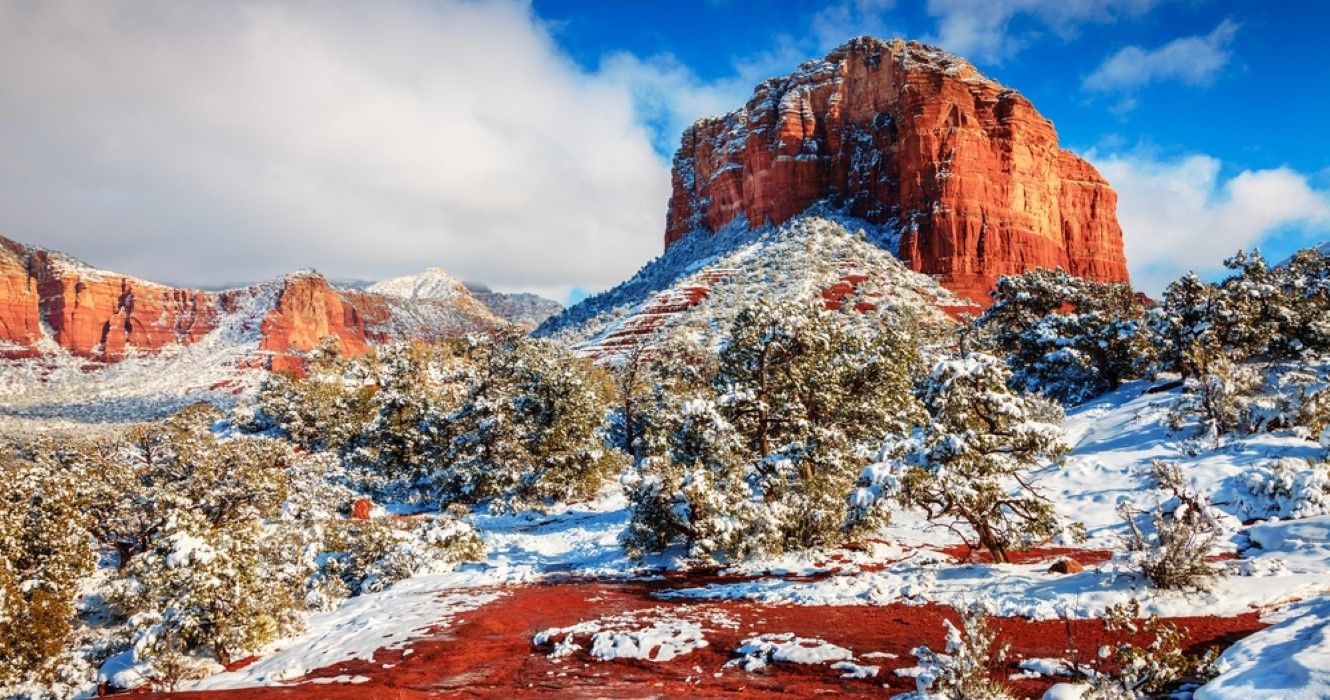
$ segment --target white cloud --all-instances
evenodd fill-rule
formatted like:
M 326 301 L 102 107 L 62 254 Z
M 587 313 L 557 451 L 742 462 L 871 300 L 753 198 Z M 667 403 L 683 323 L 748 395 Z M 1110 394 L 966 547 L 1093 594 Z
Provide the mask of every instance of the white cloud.
M 1226 19 L 1209 34 L 1175 39 L 1158 48 L 1148 49 L 1133 45 L 1122 48 L 1110 56 L 1091 74 L 1084 79 L 1084 88 L 1097 91 L 1128 91 L 1156 81 L 1175 80 L 1192 85 L 1209 85 L 1232 58 L 1229 48 L 1239 26 Z
M 1207 155 L 1194 155 L 1163 161 L 1146 152 L 1100 154 L 1092 150 L 1087 156 L 1119 193 L 1118 217 L 1123 229 L 1126 254 L 1135 287 L 1156 295 L 1172 280 L 1189 270 L 1211 275 L 1222 267 L 1222 260 L 1242 248 L 1250 248 L 1285 227 L 1300 227 L 1305 234 L 1330 232 L 1330 190 L 1316 189 L 1305 175 L 1285 167 L 1260 170 L 1245 170 L 1228 179 L 1221 175 L 1221 161 Z
M 574 285 L 595 289 L 615 284 L 659 250 L 669 186 L 667 165 L 652 151 L 649 132 L 635 119 L 632 97 L 618 82 L 577 69 L 524 4 L 393 0 L 385 2 L 254 3 L 98 2 L 0 3 L 0 181 L 0 232 L 19 240 L 69 251 L 100 265 L 171 282 L 213 285 L 273 276 L 300 266 L 315 266 L 334 277 L 377 278 L 442 265 L 461 278 L 561 295 Z
M 1064 38 L 1073 37 L 1081 25 L 1111 23 L 1125 17 L 1138 16 L 1150 10 L 1160 0 L 929 0 L 926 12 L 937 21 L 937 32 L 926 40 L 947 50 L 978 61 L 998 62 L 1018 52 L 1038 34 L 1035 30 L 1018 31 L 1012 28 L 1013 21 L 1021 17 L 1030 19 L 1039 26 Z

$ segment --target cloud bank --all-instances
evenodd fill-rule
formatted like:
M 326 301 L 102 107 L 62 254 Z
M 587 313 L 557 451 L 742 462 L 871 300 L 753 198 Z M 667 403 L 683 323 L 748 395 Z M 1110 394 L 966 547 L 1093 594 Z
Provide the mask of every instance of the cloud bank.
M 73 253 L 98 265 L 174 283 L 220 285 L 274 276 L 309 265 L 335 277 L 381 278 L 441 264 L 458 277 L 562 297 L 574 285 L 595 289 L 614 284 L 659 251 L 669 169 L 652 150 L 650 134 L 635 117 L 632 96 L 614 81 L 582 71 L 563 54 L 527 6 L 521 4 L 389 0 L 373 3 L 44 2 L 0 4 L 0 179 L 0 234 Z
M 1087 156 L 1119 193 L 1118 217 L 1123 229 L 1126 252 L 1134 287 L 1156 295 L 1171 281 L 1189 270 L 1211 276 L 1222 270 L 1222 261 L 1240 249 L 1249 248 L 1289 227 L 1299 228 L 1303 234 L 1330 234 L 1330 190 L 1316 189 L 1305 175 L 1285 167 L 1242 171 L 1231 177 L 1222 176 L 1222 162 L 1206 154 L 1164 160 L 1144 151 L 1102 154 L 1092 150 Z M 1303 243 L 1309 245 L 1321 241 L 1307 238 Z
M 1196 86 L 1210 85 L 1232 57 L 1229 47 L 1238 30 L 1238 25 L 1227 20 L 1206 35 L 1177 38 L 1153 50 L 1134 45 L 1125 47 L 1112 54 L 1091 74 L 1084 79 L 1083 84 L 1086 89 L 1097 91 L 1129 91 L 1153 82 L 1173 80 Z

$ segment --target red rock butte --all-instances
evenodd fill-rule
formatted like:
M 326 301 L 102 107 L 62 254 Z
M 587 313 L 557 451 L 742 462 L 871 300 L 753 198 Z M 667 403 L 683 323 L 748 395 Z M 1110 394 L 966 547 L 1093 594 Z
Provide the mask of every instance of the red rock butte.
M 1090 163 L 1060 147 L 1054 127 L 1019 93 L 984 77 L 966 60 L 920 43 L 860 37 L 787 76 L 764 81 L 744 107 L 723 117 L 702 119 L 685 131 L 675 158 L 665 237 L 666 248 L 688 235 L 716 230 L 743 215 L 752 226 L 783 223 L 822 199 L 842 205 L 852 214 L 879 225 L 895 222 L 901 232 L 898 256 L 914 270 L 932 275 L 957 294 L 986 306 L 996 278 L 1037 268 L 1061 268 L 1073 274 L 1098 281 L 1128 282 L 1121 230 L 1116 218 L 1116 193 Z
M 345 354 L 358 355 L 374 344 L 398 340 L 435 340 L 506 325 L 470 294 L 451 299 L 406 299 L 335 287 L 315 272 L 298 272 L 267 284 L 217 292 L 173 287 L 91 267 L 59 253 L 28 247 L 0 236 L 0 357 L 29 357 L 41 354 L 53 344 L 76 356 L 104 362 L 118 361 L 132 351 L 152 353 L 170 345 L 192 345 L 219 328 L 229 316 L 256 312 L 257 359 L 273 369 L 300 369 L 302 355 L 331 338 Z

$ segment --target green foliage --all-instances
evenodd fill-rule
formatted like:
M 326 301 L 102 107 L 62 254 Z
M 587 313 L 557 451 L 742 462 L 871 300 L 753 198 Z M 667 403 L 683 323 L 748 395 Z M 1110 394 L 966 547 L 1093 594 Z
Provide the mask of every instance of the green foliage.
M 498 509 L 537 507 L 591 497 L 623 463 L 622 454 L 605 446 L 606 419 L 613 396 L 613 385 L 604 371 L 563 347 L 549 341 L 513 334 L 485 343 L 472 343 L 468 349 L 466 372 L 461 391 L 460 408 L 446 416 L 437 416 L 424 428 L 439 435 L 430 457 L 435 467 L 429 477 L 444 502 L 474 503 L 487 500 Z
M 891 497 L 904 505 L 922 509 L 932 521 L 958 522 L 968 530 L 956 530 L 965 540 L 985 547 L 996 562 L 1006 562 L 1008 550 L 1024 548 L 1059 535 L 1080 536 L 1079 526 L 1064 527 L 1050 501 L 1039 493 L 1030 477 L 1033 470 L 1060 459 L 1067 449 L 1062 442 L 1060 426 L 1032 419 L 1030 400 L 1009 390 L 1010 371 L 1000 359 L 983 353 L 971 353 L 965 357 L 940 361 L 918 392 L 930 419 L 908 438 L 886 444 L 879 462 L 865 471 L 860 488 L 854 495 L 855 517 L 868 520 Z
M 1248 360 L 1278 361 L 1298 359 L 1306 354 L 1330 351 L 1330 270 L 1330 257 L 1313 248 L 1300 251 L 1284 264 L 1272 268 L 1258 251 L 1239 252 L 1224 263 L 1233 274 L 1218 284 L 1205 283 L 1191 273 L 1170 285 L 1150 319 L 1162 366 L 1186 375 L 1204 377 L 1206 368 L 1198 363 L 1221 355 L 1236 363 Z
M 845 536 L 846 498 L 867 459 L 867 446 L 894 432 L 904 432 L 921 415 L 909 390 L 918 355 L 912 334 L 897 330 L 902 319 L 827 310 L 819 305 L 760 303 L 740 310 L 724 337 L 720 356 L 708 360 L 700 350 L 672 346 L 661 352 L 653 372 L 662 380 L 643 417 L 642 459 L 627 485 L 635 510 L 624 542 L 632 551 L 660 551 L 681 542 L 693 558 L 735 557 L 836 543 Z
M 120 602 L 122 611 L 130 617 L 135 659 L 148 664 L 154 681 L 168 688 L 203 671 L 216 669 L 212 662 L 227 665 L 242 652 L 255 650 L 277 637 L 297 630 L 304 624 L 301 615 L 307 571 L 271 565 L 286 559 L 283 553 L 273 550 L 284 545 L 282 539 L 266 537 L 258 521 L 232 522 L 218 527 L 200 513 L 186 512 L 172 516 L 150 550 L 133 560 L 126 571 L 130 582 Z
M 308 584 L 307 601 L 315 608 L 330 609 L 347 596 L 380 591 L 398 581 L 412 576 L 452 570 L 458 563 L 483 559 L 485 551 L 483 543 L 476 531 L 467 523 L 445 515 L 404 518 L 330 522 L 323 528 L 316 570 Z
M 994 349 L 1005 357 L 1013 370 L 1012 385 L 1028 393 L 1044 393 L 1073 404 L 1117 388 L 1123 381 L 1141 376 L 1150 364 L 1151 348 L 1144 330 L 1143 309 L 1140 300 L 1127 285 L 1095 282 L 1071 275 L 1061 270 L 1036 269 L 1020 275 L 999 278 L 994 294 L 994 303 L 976 323 L 986 332 Z
M 1139 601 L 1133 599 L 1126 604 L 1111 606 L 1105 610 L 1101 618 L 1107 631 L 1132 635 L 1146 634 L 1151 636 L 1150 644 L 1142 646 L 1126 641 L 1102 649 L 1095 667 L 1082 670 L 1091 684 L 1084 697 L 1091 700 L 1133 700 L 1158 697 L 1184 682 L 1203 683 L 1215 675 L 1214 663 L 1218 656 L 1218 649 L 1211 647 L 1199 652 L 1188 652 L 1187 633 L 1175 625 L 1161 620 L 1156 614 L 1142 620 Z
M 0 690 L 26 683 L 46 684 L 56 678 L 69 641 L 80 579 L 91 573 L 95 560 L 85 528 L 86 515 L 69 479 L 44 457 L 54 446 L 45 442 L 22 450 L 10 446 L 0 451 Z
M 216 527 L 275 515 L 288 494 L 286 473 L 294 457 L 288 445 L 276 439 L 254 436 L 238 436 L 222 439 L 210 429 L 221 413 L 207 404 L 195 404 L 160 423 L 139 425 L 114 438 L 70 446 L 55 453 L 68 472 L 76 476 L 88 514 L 89 530 L 100 543 L 117 551 L 122 571 L 133 557 L 148 550 L 172 516 L 185 511 L 194 512 Z
M 311 357 L 306 378 L 299 378 L 289 373 L 273 373 L 266 378 L 260 389 L 254 405 L 241 412 L 236 421 L 241 428 L 254 432 L 274 430 L 302 449 L 308 451 L 328 450 L 338 452 L 348 449 L 372 418 L 374 410 L 371 400 L 375 390 L 363 377 L 367 360 L 346 360 L 340 354 L 334 342 L 321 348 Z

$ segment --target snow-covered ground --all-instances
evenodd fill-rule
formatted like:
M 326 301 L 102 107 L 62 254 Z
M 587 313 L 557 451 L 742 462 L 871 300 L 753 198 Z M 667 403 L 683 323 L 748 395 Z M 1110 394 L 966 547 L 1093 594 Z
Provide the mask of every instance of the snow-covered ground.
M 1096 617 L 1107 606 L 1138 598 L 1145 611 L 1170 616 L 1230 616 L 1258 609 L 1272 626 L 1241 641 L 1223 656 L 1224 673 L 1198 692 L 1199 698 L 1328 697 L 1330 684 L 1330 515 L 1244 525 L 1246 502 L 1237 496 L 1244 472 L 1285 457 L 1320 458 L 1325 448 L 1290 434 L 1261 434 L 1216 444 L 1180 436 L 1163 428 L 1172 392 L 1147 393 L 1148 384 L 1139 381 L 1069 412 L 1065 425 L 1073 449 L 1063 465 L 1050 465 L 1039 474 L 1039 482 L 1064 516 L 1086 523 L 1091 548 L 1120 550 L 1124 529 L 1114 509 L 1125 498 L 1150 506 L 1149 478 L 1143 469 L 1153 459 L 1175 461 L 1199 492 L 1213 496 L 1226 535 L 1221 550 L 1238 557 L 1215 563 L 1230 574 L 1210 593 L 1163 592 L 1150 588 L 1121 557 L 1066 575 L 1048 572 L 1048 564 L 963 564 L 937 549 L 957 541 L 954 535 L 904 511 L 867 546 L 856 551 L 794 555 L 747 563 L 728 572 L 739 575 L 706 585 L 661 590 L 666 602 L 696 601 L 673 609 L 587 619 L 571 627 L 548 630 L 533 640 L 532 653 L 554 655 L 585 651 L 597 659 L 630 658 L 663 661 L 708 646 L 708 632 L 728 624 L 717 604 L 736 599 L 799 605 L 872 606 L 892 603 L 968 605 L 978 600 L 996 615 L 1047 619 Z M 381 593 L 350 599 L 339 610 L 315 616 L 305 634 L 275 645 L 257 664 L 202 681 L 197 688 L 230 688 L 277 683 L 342 660 L 366 657 L 379 647 L 401 647 L 425 628 L 444 627 L 459 613 L 500 600 L 505 586 L 567 578 L 651 578 L 674 564 L 667 558 L 643 562 L 627 558 L 617 541 L 628 519 L 625 497 L 612 488 L 595 501 L 546 514 L 471 516 L 487 545 L 488 559 L 447 574 L 408 579 Z M 775 634 L 748 639 L 731 653 L 739 666 L 810 661 L 830 664 L 851 677 L 873 677 L 873 661 L 822 641 Z M 1055 673 L 1051 663 L 1025 665 L 1030 673 Z

